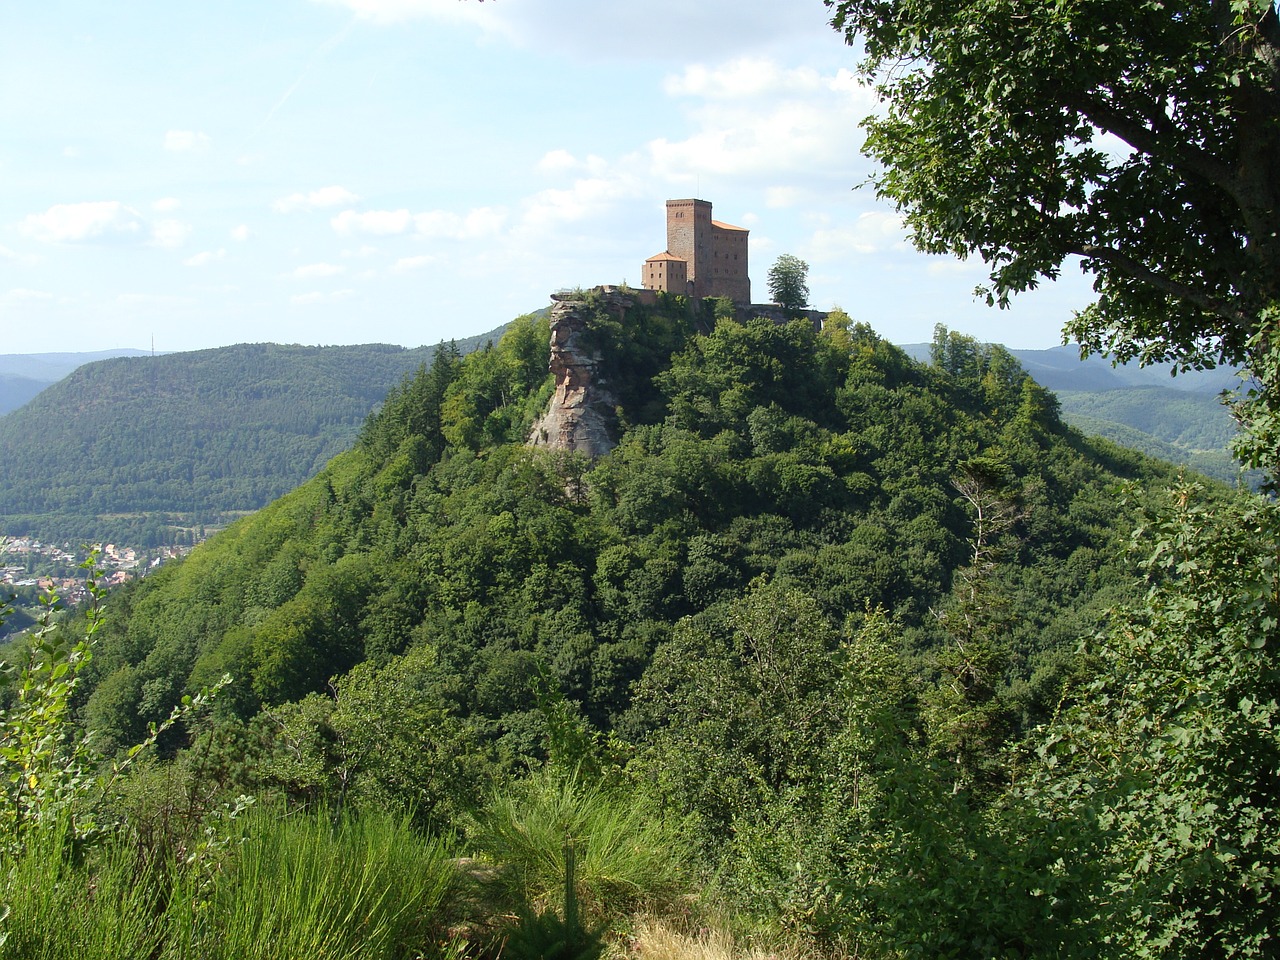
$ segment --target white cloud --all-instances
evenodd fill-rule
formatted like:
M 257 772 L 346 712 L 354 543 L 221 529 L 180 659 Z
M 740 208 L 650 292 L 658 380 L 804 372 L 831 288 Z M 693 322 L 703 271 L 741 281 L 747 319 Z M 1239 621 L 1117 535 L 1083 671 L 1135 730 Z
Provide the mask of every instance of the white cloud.
M 425 266 L 436 260 L 435 256 L 427 255 L 418 255 L 420 256 L 408 257 L 399 259 L 391 268 L 392 272 L 399 273 L 409 272 Z
M 55 299 L 53 294 L 43 291 L 24 288 L 14 288 L 7 291 L 4 296 L 4 300 L 13 301 L 50 301 Z
M 341 265 L 325 263 L 316 263 L 297 267 L 290 275 L 293 279 L 314 279 L 339 274 L 345 272 L 345 267 Z
M 353 12 L 358 18 L 382 24 L 389 24 L 424 18 L 458 22 L 470 22 L 496 27 L 502 22 L 500 16 L 492 13 L 493 5 L 485 7 L 472 0 L 461 2 L 457 0 L 315 0 L 327 5 L 343 7 Z
M 785 187 L 771 187 L 766 189 L 765 194 L 766 206 L 777 209 L 791 207 L 797 205 L 806 193 L 799 188 L 791 186 Z
M 167 219 L 156 222 L 152 229 L 152 241 L 154 245 L 167 248 L 171 248 L 179 246 L 184 242 L 192 229 L 190 225 L 174 219 Z
M 157 212 L 164 213 L 171 212 L 179 208 L 181 202 L 177 199 L 172 197 L 165 197 L 152 202 L 151 209 Z
M 620 201 L 645 195 L 646 186 L 627 173 L 620 172 L 607 176 L 582 178 L 574 182 L 570 188 L 542 190 L 525 201 L 521 220 L 523 228 L 544 229 L 555 224 L 573 222 L 608 213 Z
M 647 147 L 653 174 L 685 184 L 701 172 L 723 177 L 767 177 L 775 182 L 785 176 L 792 187 L 836 175 L 847 183 L 861 179 L 869 164 L 858 155 L 863 138 L 859 123 L 877 107 L 873 92 L 857 83 L 852 73 L 842 67 L 827 75 L 808 67 L 786 68 L 764 58 L 738 58 L 715 67 L 691 66 L 664 81 L 667 93 L 685 105 L 683 109 L 694 130 L 683 140 L 654 139 Z
M 274 202 L 271 208 L 277 212 L 284 213 L 353 204 L 361 198 L 342 186 L 332 185 L 307 193 L 295 193 Z
M 670 96 L 692 96 L 715 100 L 738 99 L 755 99 L 765 95 L 808 93 L 821 89 L 824 84 L 818 72 L 808 67 L 784 69 L 770 59 L 743 57 L 732 60 L 713 68 L 700 64 L 688 66 L 682 74 L 667 77 L 664 82 L 664 91 Z
M 359 213 L 353 210 L 344 211 L 331 219 L 332 228 L 339 234 L 366 234 L 378 236 L 392 235 L 405 233 L 411 226 L 413 219 L 407 208 L 393 211 L 370 211 Z
M 340 254 L 343 258 L 350 259 L 364 259 L 375 255 L 379 252 L 378 248 L 368 244 L 365 244 L 355 249 L 344 249 Z
M 0 245 L 0 261 L 9 261 L 19 263 L 26 265 L 33 265 L 38 264 L 41 260 L 40 256 L 28 254 L 20 254 L 6 247 Z
M 54 205 L 42 214 L 31 214 L 22 221 L 21 228 L 24 233 L 42 241 L 66 243 L 89 242 L 136 241 L 145 239 L 147 232 L 145 221 L 137 211 L 117 200 Z
M 507 212 L 500 208 L 483 207 L 471 210 L 464 216 L 447 211 L 439 210 L 417 214 L 414 218 L 415 231 L 424 237 L 463 240 L 477 239 L 494 236 L 500 233 L 507 219 Z
M 241 224 L 231 229 L 230 234 L 231 238 L 238 242 L 245 242 L 252 236 L 252 232 L 247 224 Z
M 793 101 L 770 104 L 761 103 L 741 109 L 713 111 L 703 118 L 703 128 L 683 141 L 654 140 L 648 146 L 654 173 L 672 178 L 703 172 L 726 176 L 768 176 L 774 179 L 789 172 L 803 178 L 830 171 L 848 171 L 858 160 L 858 150 L 862 137 L 857 125 L 862 115 L 836 109 L 815 99 L 808 101 Z
M 355 291 L 351 289 L 343 289 L 329 292 L 320 292 L 316 291 L 292 296 L 289 303 L 296 305 L 305 305 L 342 300 L 354 295 Z
M 783 37 L 821 33 L 834 49 L 841 45 L 840 39 L 807 4 L 780 4 L 774 0 L 649 0 L 641 7 L 631 4 L 593 0 L 557 0 L 553 3 L 489 2 L 446 0 L 322 0 L 329 3 L 338 3 L 369 19 L 386 23 L 415 16 L 475 23 L 490 33 L 499 34 L 522 46 L 572 52 L 575 56 L 615 62 L 620 58 L 688 60 L 691 51 L 714 57 L 724 50 L 738 50 L 771 45 Z M 651 28 L 657 37 L 669 38 L 672 42 L 629 42 L 639 29 Z
M 905 251 L 911 249 L 901 216 L 886 211 L 868 211 L 859 215 L 851 225 L 817 230 L 810 241 L 812 256 L 819 260 L 838 260 L 854 254 L 865 255 L 894 251 Z
M 987 267 L 980 257 L 975 257 L 965 260 L 947 257 L 931 257 L 928 261 L 927 272 L 932 275 L 939 276 L 960 274 L 987 275 Z
M 193 298 L 180 296 L 144 293 L 124 293 L 116 296 L 116 302 L 124 306 L 157 306 L 170 307 L 191 305 L 196 302 Z
M 63 149 L 62 154 L 63 157 L 69 159 L 77 159 L 81 156 L 81 152 L 79 148 L 73 145 L 69 145 Z
M 202 251 L 183 261 L 184 265 L 194 267 L 204 266 L 211 262 L 224 259 L 226 254 L 225 248 L 220 248 L 215 251 Z
M 172 152 L 202 152 L 208 149 L 211 143 L 211 138 L 204 132 L 180 130 L 170 130 L 165 133 L 164 140 L 164 150 Z
M 545 154 L 538 163 L 538 170 L 543 173 L 554 174 L 583 170 L 593 175 L 600 175 L 606 172 L 609 164 L 600 156 L 591 154 L 584 160 L 580 160 L 567 150 L 561 149 L 556 149 Z
M 569 151 L 562 149 L 557 149 L 548 152 L 539 160 L 538 169 L 543 172 L 550 173 L 556 173 L 568 171 L 575 169 L 579 162 Z

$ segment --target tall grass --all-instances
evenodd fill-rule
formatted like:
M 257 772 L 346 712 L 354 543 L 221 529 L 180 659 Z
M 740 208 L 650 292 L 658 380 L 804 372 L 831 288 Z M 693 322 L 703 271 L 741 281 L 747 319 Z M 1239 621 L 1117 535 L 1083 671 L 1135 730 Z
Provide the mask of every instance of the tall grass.
M 444 936 L 444 908 L 456 874 L 442 842 L 416 836 L 405 823 L 380 814 L 344 820 L 336 826 L 315 815 L 283 820 L 269 815 L 256 815 L 250 821 L 248 833 L 206 901 L 197 896 L 184 896 L 174 913 L 175 928 L 181 931 L 167 956 L 233 960 L 346 960 L 383 960 L 449 954 L 453 951 Z
M 682 830 L 665 822 L 648 807 L 601 782 L 550 767 L 533 773 L 527 780 L 495 794 L 480 819 L 475 839 L 480 848 L 500 866 L 495 879 L 512 905 L 532 907 L 563 906 L 566 844 L 572 842 L 576 857 L 576 891 L 583 913 L 596 922 L 645 909 L 669 908 L 688 888 L 689 849 Z
M 265 811 L 248 818 L 243 840 L 215 853 L 218 860 L 157 864 L 135 843 L 123 837 L 113 838 L 78 861 L 68 858 L 66 828 L 34 831 L 20 854 L 0 864 L 0 925 L 0 960 L 324 960 L 405 960 L 423 957 L 452 957 L 458 952 L 446 934 L 448 900 L 456 873 L 443 842 L 419 837 L 402 821 L 378 814 L 334 825 L 318 815 L 284 819 Z
M 65 820 L 31 832 L 22 851 L 0 863 L 0 911 L 8 910 L 0 924 L 0 959 L 9 960 L 148 960 L 156 956 L 165 936 L 163 888 L 162 879 L 129 845 L 112 844 L 88 851 L 84 859 L 74 864 L 68 859 L 69 827 Z

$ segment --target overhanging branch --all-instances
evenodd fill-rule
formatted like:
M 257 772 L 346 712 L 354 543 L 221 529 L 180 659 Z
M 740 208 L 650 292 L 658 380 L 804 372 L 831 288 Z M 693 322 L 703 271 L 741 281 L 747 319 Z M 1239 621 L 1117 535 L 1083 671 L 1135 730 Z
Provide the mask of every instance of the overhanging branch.
M 1067 252 L 1083 257 L 1105 262 L 1117 268 L 1130 277 L 1171 296 L 1183 300 L 1230 322 L 1246 335 L 1252 332 L 1252 327 L 1246 314 L 1223 301 L 1187 284 L 1172 279 L 1152 269 L 1141 261 L 1112 247 L 1090 244 L 1082 244 L 1072 248 Z
M 1078 113 L 1094 126 L 1119 138 L 1136 151 L 1217 186 L 1230 196 L 1237 205 L 1242 205 L 1241 187 L 1231 168 L 1212 155 L 1190 144 L 1173 141 L 1174 139 L 1126 116 L 1094 97 L 1079 96 L 1066 99 L 1067 106 Z

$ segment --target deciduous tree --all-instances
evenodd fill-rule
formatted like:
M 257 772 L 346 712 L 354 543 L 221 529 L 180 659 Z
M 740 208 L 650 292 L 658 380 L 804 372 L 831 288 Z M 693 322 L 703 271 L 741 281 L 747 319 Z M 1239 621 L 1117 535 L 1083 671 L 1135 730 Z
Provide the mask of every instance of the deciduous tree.
M 810 293 L 807 280 L 809 267 L 806 262 L 791 254 L 781 254 L 768 272 L 768 289 L 773 302 L 777 303 L 789 312 L 794 313 L 804 309 L 808 305 Z
M 863 73 L 874 81 L 888 112 L 867 121 L 867 151 L 885 167 L 875 179 L 876 190 L 903 210 L 917 246 L 928 252 L 982 257 L 990 267 L 988 302 L 1006 306 L 1011 295 L 1058 276 L 1065 260 L 1074 256 L 1093 278 L 1098 300 L 1068 323 L 1066 333 L 1088 349 L 1109 352 L 1119 360 L 1172 361 L 1186 368 L 1228 363 L 1244 365 L 1259 381 L 1236 410 L 1252 431 L 1240 452 L 1254 464 L 1277 469 L 1280 431 L 1280 180 L 1273 175 L 1280 150 L 1280 20 L 1273 0 L 1070 1 L 1051 6 L 1019 0 L 827 0 L 836 29 L 864 46 Z

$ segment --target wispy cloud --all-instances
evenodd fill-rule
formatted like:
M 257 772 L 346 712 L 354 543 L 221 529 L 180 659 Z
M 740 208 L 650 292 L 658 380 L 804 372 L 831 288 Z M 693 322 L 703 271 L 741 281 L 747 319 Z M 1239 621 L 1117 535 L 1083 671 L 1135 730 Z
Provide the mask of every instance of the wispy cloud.
M 167 219 L 156 222 L 152 228 L 152 243 L 157 246 L 168 248 L 181 246 L 189 235 L 192 229 L 190 225 L 175 219 Z
M 902 252 L 909 250 L 910 246 L 902 219 L 896 214 L 884 211 L 870 211 L 860 214 L 852 224 L 821 228 L 815 231 L 810 241 L 813 256 L 818 259 L 829 260 L 839 260 L 852 255 L 868 255 L 893 251 Z
M 309 210 L 352 204 L 358 201 L 360 197 L 342 186 L 332 185 L 306 193 L 298 192 L 274 201 L 271 208 L 275 211 L 281 213 Z
M 22 232 L 44 242 L 64 243 L 137 241 L 146 239 L 149 233 L 146 222 L 138 211 L 117 200 L 54 205 L 42 213 L 28 215 L 20 225 Z
M 608 166 L 607 160 L 594 154 L 586 156 L 585 160 L 580 160 L 567 150 L 557 149 L 548 152 L 539 160 L 538 168 L 542 173 L 552 174 L 585 171 L 593 175 L 599 175 L 606 171 Z
M 378 210 L 362 212 L 351 210 L 344 211 L 331 219 L 331 225 L 336 232 L 343 235 L 354 234 L 365 234 L 377 236 L 385 236 L 406 233 L 413 223 L 413 218 L 408 209 L 390 210 Z
M 128 292 L 119 294 L 115 299 L 118 304 L 125 306 L 152 306 L 171 307 L 191 305 L 196 302 L 192 297 L 147 293 Z
M 14 288 L 9 290 L 4 294 L 3 299 L 7 301 L 16 302 L 47 301 L 51 301 L 55 299 L 54 294 L 43 291 L 25 288 Z
M 507 220 L 505 209 L 484 207 L 474 209 L 465 214 L 460 215 L 450 211 L 438 210 L 418 214 L 413 217 L 415 230 L 419 235 L 430 238 L 468 240 L 495 236 L 501 232 Z
M 664 91 L 670 96 L 689 96 L 721 100 L 755 99 L 763 95 L 777 96 L 781 94 L 810 93 L 824 86 L 820 73 L 808 67 L 785 69 L 768 58 L 742 57 L 711 68 L 704 64 L 689 65 L 682 73 L 668 76 L 664 82 Z
M 336 291 L 324 292 L 314 291 L 290 297 L 290 304 L 302 306 L 320 303 L 337 301 L 346 299 L 354 295 L 355 291 L 351 289 L 341 289 Z
M 393 24 L 411 20 L 429 18 L 454 22 L 472 22 L 493 27 L 503 22 L 500 11 L 497 15 L 492 12 L 493 4 L 487 10 L 475 2 L 460 3 L 456 0 L 315 0 L 326 5 L 343 7 L 351 11 L 359 19 L 382 24 Z
M 694 65 L 666 78 L 663 89 L 686 114 L 694 130 L 683 140 L 653 139 L 647 147 L 653 174 L 678 181 L 703 172 L 724 176 L 767 177 L 775 182 L 784 177 L 794 186 L 836 174 L 847 180 L 868 165 L 858 156 L 863 137 L 859 122 L 878 108 L 874 93 L 859 83 L 846 68 L 825 74 L 808 67 L 786 68 L 766 58 L 738 58 L 716 66 Z
M 184 130 L 170 130 L 165 133 L 163 144 L 165 150 L 170 152 L 189 153 L 202 152 L 207 150 L 211 144 L 211 138 L 204 132 Z
M 417 256 L 409 257 L 399 259 L 391 268 L 392 272 L 397 273 L 401 273 L 410 272 L 421 268 L 435 261 L 436 257 L 429 255 L 421 255 Z
M 225 247 L 212 251 L 203 251 L 192 256 L 183 261 L 184 265 L 194 267 L 201 267 L 217 260 L 225 259 L 226 253 Z
M 326 263 L 315 263 L 297 267 L 288 275 L 294 279 L 315 279 L 340 274 L 346 271 L 345 266 Z
M 151 223 L 136 209 L 120 201 L 96 201 L 54 205 L 44 212 L 29 215 L 18 225 L 22 233 L 42 242 L 70 244 L 147 244 L 167 248 L 180 246 L 191 232 L 191 225 L 175 219 L 165 219 Z

